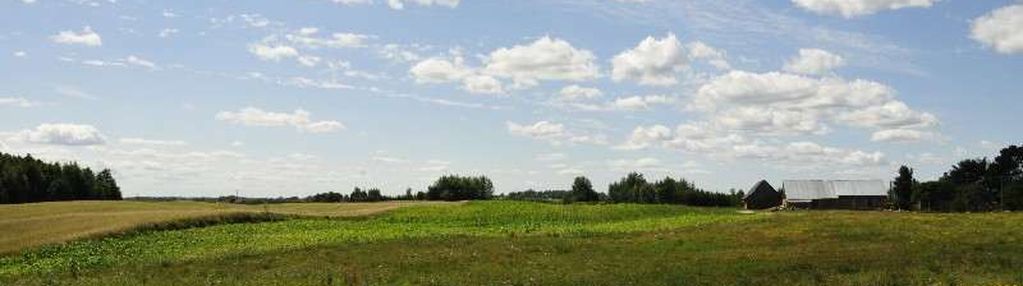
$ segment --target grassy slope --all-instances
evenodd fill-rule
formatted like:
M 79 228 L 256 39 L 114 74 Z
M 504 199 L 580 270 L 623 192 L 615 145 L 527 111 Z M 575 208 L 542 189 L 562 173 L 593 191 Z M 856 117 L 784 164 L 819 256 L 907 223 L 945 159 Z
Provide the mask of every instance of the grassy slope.
M 488 202 L 457 206 L 437 206 L 406 208 L 371 218 L 335 220 L 316 219 L 167 231 L 103 240 L 82 241 L 69 245 L 42 249 L 25 255 L 0 259 L 0 284 L 46 284 L 54 281 L 81 284 L 242 284 L 259 285 L 347 283 L 394 284 L 592 284 L 609 285 L 632 284 L 858 284 L 862 285 L 927 284 L 1023 284 L 1023 214 L 925 214 L 862 212 L 807 212 L 743 215 L 727 210 L 627 205 L 597 206 L 567 206 L 501 202 Z
M 372 214 L 393 209 L 411 203 L 390 202 L 386 203 L 344 204 L 298 204 L 248 205 L 220 204 L 182 201 L 178 202 L 89 201 L 88 201 L 76 201 L 10 205 L 0 205 L 0 254 L 42 245 L 62 242 L 84 237 L 128 230 L 141 225 L 160 223 L 169 221 L 244 213 L 252 213 L 268 211 L 273 213 L 315 216 L 355 216 Z

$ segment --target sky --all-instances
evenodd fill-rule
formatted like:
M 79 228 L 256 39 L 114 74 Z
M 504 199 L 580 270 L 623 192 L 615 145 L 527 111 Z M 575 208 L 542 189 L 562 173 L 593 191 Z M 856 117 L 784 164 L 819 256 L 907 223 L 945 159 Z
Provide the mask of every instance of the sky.
M 496 192 L 568 188 L 575 176 L 588 176 L 599 189 L 633 170 L 649 178 L 683 177 L 712 192 L 748 188 L 761 178 L 777 184 L 786 179 L 890 179 L 899 165 L 915 167 L 918 179 L 935 179 L 960 159 L 993 156 L 1003 146 L 1020 143 L 1023 84 L 1023 1 L 1007 0 L 529 0 L 507 1 L 437 0 L 165 1 L 119 0 L 3 0 L 0 11 L 0 151 L 112 170 L 126 196 L 216 196 L 234 194 L 253 197 L 302 196 L 329 191 L 349 192 L 353 187 L 380 188 L 386 195 L 424 189 L 441 174 L 486 175 L 494 181 Z

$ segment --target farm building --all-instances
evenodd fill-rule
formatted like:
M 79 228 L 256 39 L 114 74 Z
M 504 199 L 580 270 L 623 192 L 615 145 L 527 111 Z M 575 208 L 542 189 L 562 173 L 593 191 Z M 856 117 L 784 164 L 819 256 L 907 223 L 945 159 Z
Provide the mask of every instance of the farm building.
M 746 209 L 766 209 L 778 206 L 782 204 L 782 194 L 776 190 L 765 180 L 761 180 L 752 187 L 742 198 Z
M 785 200 L 788 205 L 798 208 L 827 209 L 845 209 L 860 210 L 881 209 L 885 207 L 888 188 L 887 184 L 881 180 L 835 180 L 831 181 L 821 180 L 787 180 L 782 183 L 786 198 Z

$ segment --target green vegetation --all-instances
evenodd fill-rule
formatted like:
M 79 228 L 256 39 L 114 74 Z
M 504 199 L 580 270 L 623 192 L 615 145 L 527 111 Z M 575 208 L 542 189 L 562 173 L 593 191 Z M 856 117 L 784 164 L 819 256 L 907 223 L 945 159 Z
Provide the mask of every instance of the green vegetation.
M 741 204 L 742 193 L 725 194 L 705 191 L 696 187 L 693 183 L 683 179 L 677 180 L 669 177 L 651 184 L 640 173 L 630 173 L 619 181 L 611 184 L 608 189 L 608 194 L 611 201 L 619 203 L 673 204 L 678 204 L 694 206 L 737 206 Z
M 242 284 L 246 285 L 415 284 L 571 284 L 620 285 L 625 284 L 778 285 L 1023 284 L 1023 215 L 1013 213 L 943 214 L 875 212 L 789 212 L 742 214 L 733 209 L 631 204 L 549 204 L 507 201 L 487 201 L 462 204 L 435 204 L 411 206 L 372 216 L 334 219 L 294 218 L 278 221 L 141 232 L 44 247 L 0 258 L 0 285 L 64 284 L 123 285 Z
M 472 177 L 470 176 L 446 175 L 441 177 L 430 186 L 425 195 L 428 200 L 459 201 L 462 200 L 487 200 L 493 197 L 494 186 L 491 180 L 485 176 Z
M 900 169 L 891 196 L 895 208 L 905 210 L 914 209 L 928 211 L 950 211 L 961 212 L 968 211 L 1023 210 L 1023 147 L 1012 145 L 1002 149 L 992 162 L 985 158 L 963 160 L 957 163 L 937 181 L 920 183 L 913 180 L 913 171 L 904 165 Z
M 61 164 L 57 163 L 47 163 L 27 155 L 23 157 L 0 153 L 0 204 L 74 200 L 121 200 L 120 190 L 110 171 L 105 169 L 95 174 L 90 168 L 83 168 L 74 163 Z
M 224 204 L 182 201 L 158 202 L 109 201 L 75 201 L 71 202 L 54 202 L 8 205 L 0 205 L 0 238 L 0 254 L 52 243 L 58 243 L 85 237 L 95 237 L 147 228 L 157 228 L 178 223 L 194 223 L 238 220 L 238 215 L 269 212 L 275 214 L 326 217 L 348 217 L 369 215 L 410 205 L 431 204 L 441 204 L 422 202 L 352 203 L 338 204 L 302 203 L 290 203 L 263 205 Z

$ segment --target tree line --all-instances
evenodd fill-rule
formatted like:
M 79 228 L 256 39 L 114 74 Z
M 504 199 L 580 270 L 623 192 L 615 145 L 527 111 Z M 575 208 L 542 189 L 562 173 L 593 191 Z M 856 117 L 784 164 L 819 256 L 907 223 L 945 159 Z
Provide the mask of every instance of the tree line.
M 940 211 L 947 212 L 1009 210 L 1023 210 L 1023 146 L 1011 145 L 1002 149 L 996 157 L 990 161 L 986 158 L 966 159 L 955 164 L 936 181 L 919 182 L 913 178 L 913 169 L 903 165 L 899 170 L 890 193 L 890 199 L 895 209 L 906 210 Z
M 642 174 L 633 172 L 616 182 L 611 183 L 606 194 L 595 191 L 590 180 L 581 176 L 574 179 L 571 190 L 567 191 L 556 190 L 542 191 L 529 190 L 521 192 L 513 192 L 500 197 L 505 199 L 535 201 L 560 202 L 568 203 L 579 202 L 633 203 L 648 204 L 674 204 L 696 206 L 737 206 L 741 204 L 742 192 L 720 193 L 706 191 L 699 188 L 693 183 L 684 179 L 676 179 L 669 177 L 651 183 L 646 180 Z
M 64 163 L 48 163 L 32 157 L 31 155 L 19 156 L 4 153 L 0 153 L 0 204 L 23 203 L 72 200 L 122 200 L 120 189 L 108 168 L 97 173 L 87 167 L 81 167 L 76 162 Z

